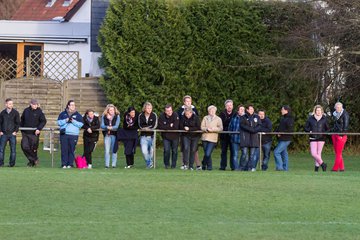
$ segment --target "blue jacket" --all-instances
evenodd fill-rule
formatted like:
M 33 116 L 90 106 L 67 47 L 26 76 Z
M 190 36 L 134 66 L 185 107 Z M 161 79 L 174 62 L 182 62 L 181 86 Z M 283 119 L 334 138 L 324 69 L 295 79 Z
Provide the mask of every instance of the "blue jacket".
M 239 145 L 241 137 L 240 137 L 240 118 L 242 117 L 237 114 L 235 114 L 232 118 L 228 127 L 228 131 L 235 131 L 239 132 L 238 134 L 233 133 L 231 134 L 230 135 L 230 139 L 231 143 L 238 143 Z
M 57 123 L 60 128 L 60 132 L 63 132 L 68 135 L 73 135 L 78 136 L 81 128 L 83 125 L 83 118 L 77 111 L 70 116 L 68 114 L 66 110 L 62 112 L 61 112 L 59 116 L 58 117 Z M 72 121 L 66 121 L 67 118 L 72 119 Z

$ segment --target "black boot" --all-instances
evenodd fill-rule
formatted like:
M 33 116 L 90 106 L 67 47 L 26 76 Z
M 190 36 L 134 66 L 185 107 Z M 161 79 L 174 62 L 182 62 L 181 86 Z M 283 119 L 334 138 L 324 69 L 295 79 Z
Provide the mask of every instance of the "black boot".
M 323 162 L 321 165 L 323 171 L 325 172 L 327 168 L 327 164 Z
M 319 166 L 315 166 L 315 172 L 318 172 L 319 168 Z

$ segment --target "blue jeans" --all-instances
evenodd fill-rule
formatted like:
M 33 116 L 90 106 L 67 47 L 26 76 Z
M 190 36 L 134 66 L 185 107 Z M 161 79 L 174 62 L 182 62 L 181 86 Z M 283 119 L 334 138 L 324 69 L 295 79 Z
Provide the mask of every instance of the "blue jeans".
M 147 168 L 151 167 L 153 164 L 153 150 L 154 152 L 153 145 L 153 138 L 150 136 L 141 136 L 140 139 L 141 150 L 143 155 L 143 157 L 146 163 Z
M 78 136 L 74 135 L 72 135 L 62 134 L 64 135 L 60 135 L 61 151 L 61 158 L 62 166 L 73 166 L 73 164 L 75 157 L 75 149 L 77 144 L 78 138 Z
M 292 141 L 279 141 L 278 144 L 274 150 L 274 155 L 276 167 L 276 170 L 281 171 L 288 171 L 288 155 L 287 148 L 291 142 Z
M 116 136 L 114 135 L 105 135 L 104 139 L 105 155 L 105 167 L 109 167 L 110 163 L 110 155 L 112 155 L 112 167 L 116 167 L 117 161 L 117 153 L 114 153 L 113 151 L 115 144 L 119 144 L 118 143 L 116 140 Z
M 186 135 L 182 137 L 183 151 L 183 155 L 184 165 L 185 165 L 189 164 L 189 168 L 193 168 L 194 161 L 195 157 L 195 153 L 197 152 L 198 148 L 198 143 L 200 136 L 186 136 Z
M 243 171 L 247 171 L 253 169 L 251 168 L 256 168 L 257 160 L 257 152 L 259 148 L 253 147 L 242 147 L 241 149 L 242 153 L 240 158 L 239 169 L 239 170 Z
M 9 166 L 13 167 L 14 165 L 15 167 L 16 155 L 16 136 L 12 135 L 13 134 L 7 135 L 5 135 L 5 134 L 1 136 L 0 141 L 0 166 L 3 166 L 4 164 L 4 158 L 5 148 L 8 141 L 9 141 L 10 147 L 10 151 Z
M 231 169 L 237 170 L 238 168 L 238 162 L 239 154 L 240 144 L 238 143 L 231 143 L 231 153 L 232 151 L 231 157 L 232 155 L 230 166 L 232 166 Z
M 179 138 L 177 138 L 173 140 L 165 139 L 164 137 L 163 141 L 164 149 L 164 164 L 166 167 L 170 166 L 170 154 L 172 158 L 171 164 L 171 168 L 176 168 L 176 164 L 178 155 L 178 150 Z
M 272 143 L 271 141 L 262 145 L 263 158 L 262 162 L 262 166 L 261 166 L 263 171 L 266 171 L 268 169 L 268 165 L 270 158 L 270 154 Z
M 233 157 L 232 144 L 230 140 L 230 135 L 228 134 L 223 135 L 220 140 L 221 146 L 221 155 L 220 168 L 221 170 L 225 170 L 227 166 L 227 150 L 230 149 L 230 168 L 233 170 L 237 169 L 236 168 L 233 163 Z
M 202 163 L 202 167 L 203 169 L 212 170 L 212 160 L 211 155 L 216 145 L 216 143 L 207 141 L 202 141 L 204 151 L 204 155 Z

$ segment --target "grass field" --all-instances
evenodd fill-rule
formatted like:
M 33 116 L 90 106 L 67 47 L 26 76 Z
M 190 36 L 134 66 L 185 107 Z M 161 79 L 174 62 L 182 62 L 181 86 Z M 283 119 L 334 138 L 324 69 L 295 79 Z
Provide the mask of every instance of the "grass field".
M 94 169 L 60 169 L 59 153 L 56 154 L 56 168 L 51 168 L 50 155 L 46 152 L 41 152 L 41 166 L 36 168 L 27 168 L 25 158 L 19 150 L 16 168 L 0 168 L 0 239 L 196 239 L 360 239 L 360 161 L 358 156 L 345 156 L 346 171 L 341 173 L 326 172 L 313 173 L 313 161 L 307 153 L 291 154 L 290 159 L 290 172 L 273 172 L 274 162 L 272 159 L 269 172 L 243 172 L 219 171 L 205 172 L 173 170 L 165 170 L 162 166 L 162 152 L 158 150 L 158 169 L 146 170 L 140 152 L 136 152 L 136 169 L 124 169 L 124 157 L 120 148 L 118 169 L 103 169 L 103 150 L 100 146 L 95 152 Z M 333 153 L 326 153 L 324 158 L 331 166 L 333 162 Z M 213 153 L 215 167 L 219 165 L 219 150 Z

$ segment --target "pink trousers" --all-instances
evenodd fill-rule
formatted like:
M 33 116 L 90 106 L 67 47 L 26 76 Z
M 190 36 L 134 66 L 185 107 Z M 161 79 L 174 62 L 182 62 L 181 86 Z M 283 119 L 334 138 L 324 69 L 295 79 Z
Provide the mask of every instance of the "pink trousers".
M 335 160 L 334 165 L 332 169 L 332 171 L 339 171 L 337 170 L 343 171 L 344 169 L 344 163 L 343 159 L 342 154 L 345 144 L 347 140 L 347 136 L 345 135 L 341 136 L 337 135 L 332 135 L 333 149 L 334 147 L 335 155 Z
M 314 159 L 315 163 L 315 166 L 319 167 L 323 162 L 323 161 L 321 156 L 323 147 L 325 143 L 324 141 L 311 141 L 310 144 L 310 150 L 311 154 Z

